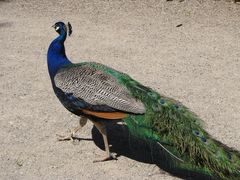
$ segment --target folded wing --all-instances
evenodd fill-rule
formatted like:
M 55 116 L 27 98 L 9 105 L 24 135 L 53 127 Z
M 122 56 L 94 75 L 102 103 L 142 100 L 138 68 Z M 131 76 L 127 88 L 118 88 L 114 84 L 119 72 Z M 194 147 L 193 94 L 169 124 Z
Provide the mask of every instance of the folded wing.
M 141 114 L 145 113 L 145 108 L 142 102 L 137 100 L 133 97 L 131 95 L 127 88 L 119 83 L 118 83 L 116 79 L 110 75 L 102 71 L 89 66 L 85 64 L 85 65 L 74 66 L 63 68 L 59 70 L 54 79 L 56 86 L 66 93 L 72 93 L 74 97 L 78 98 L 92 105 L 105 105 L 118 110 L 132 113 Z

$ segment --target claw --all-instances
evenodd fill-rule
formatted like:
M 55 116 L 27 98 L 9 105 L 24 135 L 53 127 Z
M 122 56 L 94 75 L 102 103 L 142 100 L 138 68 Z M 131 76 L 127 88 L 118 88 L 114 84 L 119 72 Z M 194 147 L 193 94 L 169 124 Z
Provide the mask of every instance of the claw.
M 62 135 L 56 134 L 58 136 L 57 140 L 58 138 L 58 141 L 67 141 L 71 140 L 73 141 L 75 139 L 79 139 L 79 137 L 74 135 L 77 133 L 85 124 L 86 126 L 87 120 L 87 118 L 83 117 L 81 117 L 79 121 L 79 125 L 75 128 L 71 130 L 72 129 L 67 130 L 71 133 L 70 134 L 66 136 Z
M 66 141 L 73 140 L 73 138 L 72 134 L 67 136 L 56 134 L 58 136 L 57 140 L 60 141 Z
M 109 156 L 104 158 L 105 159 L 95 160 L 94 159 L 93 163 L 99 162 L 103 162 L 113 160 L 117 160 L 117 159 L 116 155 L 115 155 L 111 153 L 110 154 Z

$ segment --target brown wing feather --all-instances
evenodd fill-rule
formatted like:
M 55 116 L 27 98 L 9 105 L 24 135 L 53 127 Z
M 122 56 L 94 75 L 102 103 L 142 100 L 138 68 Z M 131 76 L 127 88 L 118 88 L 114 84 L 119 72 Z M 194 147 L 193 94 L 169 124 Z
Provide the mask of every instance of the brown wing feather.
M 64 92 L 69 93 L 73 93 L 74 97 L 80 98 L 89 103 L 93 105 L 106 105 L 119 110 L 134 113 L 141 113 L 139 114 L 145 113 L 145 108 L 142 102 L 138 101 L 130 95 L 128 89 L 124 86 L 118 83 L 115 78 L 101 71 L 89 66 L 85 65 L 81 65 L 79 66 L 75 66 L 68 68 L 64 68 L 59 71 L 56 75 L 54 79 L 56 86 L 63 90 Z

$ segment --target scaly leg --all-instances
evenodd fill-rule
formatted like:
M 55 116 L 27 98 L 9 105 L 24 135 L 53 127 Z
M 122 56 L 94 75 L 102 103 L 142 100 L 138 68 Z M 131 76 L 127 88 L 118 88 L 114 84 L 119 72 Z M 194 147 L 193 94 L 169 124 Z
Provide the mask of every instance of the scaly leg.
M 93 121 L 94 124 L 101 134 L 102 134 L 105 147 L 105 149 L 107 156 L 104 158 L 100 160 L 95 160 L 92 162 L 102 162 L 115 159 L 116 161 L 116 157 L 112 154 L 110 153 L 109 146 L 108 142 L 106 129 L 105 125 L 101 122 L 99 122 Z
M 84 126 L 85 126 L 87 122 L 87 118 L 85 117 L 81 117 L 79 121 L 79 124 L 76 128 L 72 129 L 70 134 L 66 136 L 62 135 L 58 135 L 57 133 L 58 138 L 59 136 L 58 141 L 62 141 L 73 140 L 73 138 L 76 138 L 75 134 Z

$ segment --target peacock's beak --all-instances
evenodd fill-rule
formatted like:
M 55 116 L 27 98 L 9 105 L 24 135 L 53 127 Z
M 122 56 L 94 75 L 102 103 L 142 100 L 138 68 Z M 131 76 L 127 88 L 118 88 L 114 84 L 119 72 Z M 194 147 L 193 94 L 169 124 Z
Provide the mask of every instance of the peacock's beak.
M 56 26 L 55 23 L 54 25 L 50 26 L 53 27 L 55 30 Z

